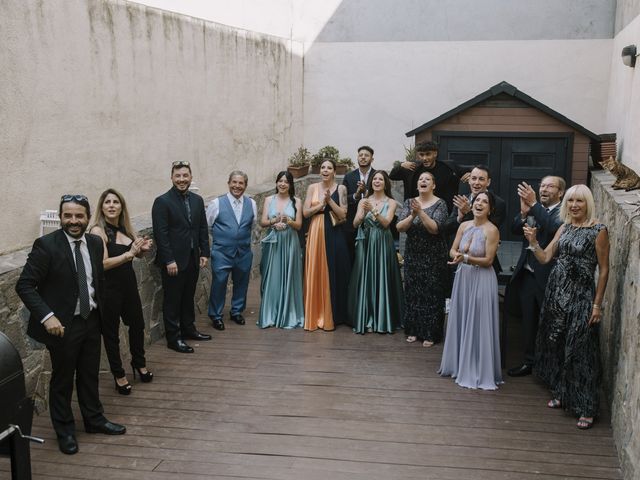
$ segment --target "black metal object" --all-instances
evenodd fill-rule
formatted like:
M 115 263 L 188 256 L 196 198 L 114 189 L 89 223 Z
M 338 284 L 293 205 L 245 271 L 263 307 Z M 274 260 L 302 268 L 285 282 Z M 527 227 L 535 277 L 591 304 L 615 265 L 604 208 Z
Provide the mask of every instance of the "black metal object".
M 30 437 L 33 411 L 33 402 L 31 398 L 26 397 L 26 393 L 23 366 L 18 352 L 6 336 L 0 332 L 0 454 L 8 454 L 11 459 L 12 480 L 31 480 L 30 440 L 39 441 Z

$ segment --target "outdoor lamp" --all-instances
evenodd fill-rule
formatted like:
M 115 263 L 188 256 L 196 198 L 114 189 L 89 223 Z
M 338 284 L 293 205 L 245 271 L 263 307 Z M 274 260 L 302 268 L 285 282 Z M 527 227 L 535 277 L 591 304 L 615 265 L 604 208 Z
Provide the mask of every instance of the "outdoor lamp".
M 623 48 L 621 53 L 623 64 L 634 69 L 636 61 L 637 54 L 637 50 L 636 45 L 628 45 Z

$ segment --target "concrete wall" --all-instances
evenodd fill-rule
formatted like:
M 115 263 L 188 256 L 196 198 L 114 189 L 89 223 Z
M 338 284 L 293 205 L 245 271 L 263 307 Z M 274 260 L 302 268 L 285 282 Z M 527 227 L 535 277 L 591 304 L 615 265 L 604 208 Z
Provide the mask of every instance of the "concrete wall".
M 635 69 L 623 65 L 621 58 L 621 52 L 624 46 L 635 44 L 640 48 L 640 16 L 636 16 L 623 30 L 618 33 L 613 41 L 612 52 L 609 65 L 610 75 L 608 98 L 608 103 L 605 128 L 606 132 L 617 133 L 617 139 L 619 151 L 619 158 L 623 163 L 640 172 L 640 139 L 638 127 L 640 123 L 640 59 L 638 57 Z
M 640 318 L 640 216 L 630 222 L 632 211 L 640 207 L 640 196 L 635 192 L 614 191 L 610 187 L 615 179 L 611 174 L 600 171 L 593 172 L 591 185 L 596 203 L 597 214 L 600 221 L 607 225 L 610 237 L 610 274 L 604 301 L 603 321 L 601 327 L 601 342 L 603 365 L 603 382 L 611 407 L 611 420 L 615 441 L 625 480 L 635 480 L 640 478 L 640 377 L 638 373 L 640 366 L 640 331 L 638 327 Z M 625 202 L 637 202 L 635 207 Z
M 343 152 L 355 157 L 355 148 L 364 143 L 374 147 L 377 168 L 386 168 L 404 156 L 403 145 L 409 145 L 412 140 L 405 137 L 406 132 L 466 101 L 503 80 L 592 131 L 599 133 L 603 131 L 609 78 L 608 66 L 611 58 L 611 39 L 585 40 L 388 42 L 314 43 L 305 56 L 305 82 L 304 105 L 305 144 L 312 150 L 326 144 L 334 144 Z
M 175 160 L 191 160 L 196 182 L 205 195 L 223 188 L 230 170 L 238 167 L 246 170 L 253 183 L 272 177 L 302 141 L 302 45 L 296 42 L 241 30 L 117 0 L 7 0 L 0 3 L 0 31 L 3 35 L 0 57 L 0 157 L 6 177 L 0 195 L 4 213 L 0 233 L 0 253 L 30 245 L 38 232 L 40 211 L 57 208 L 61 193 L 86 193 L 93 202 L 104 188 L 112 186 L 122 191 L 129 203 L 133 215 L 149 211 L 153 198 L 169 188 L 170 163 Z
M 616 35 L 637 17 L 640 13 L 640 0 L 617 0 L 615 22 L 615 33 Z

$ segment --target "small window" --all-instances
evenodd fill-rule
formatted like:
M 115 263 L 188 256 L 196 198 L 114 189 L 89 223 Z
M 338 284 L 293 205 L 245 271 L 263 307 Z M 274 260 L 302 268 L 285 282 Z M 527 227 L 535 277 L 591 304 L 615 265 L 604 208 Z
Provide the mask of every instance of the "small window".
M 514 153 L 512 156 L 512 167 L 515 168 L 528 168 L 526 169 L 537 168 L 552 169 L 554 166 L 555 156 L 554 154 L 532 153 Z
M 489 162 L 489 153 L 485 152 L 453 152 L 449 151 L 449 158 L 457 165 L 464 167 L 471 167 L 477 165 L 487 165 Z

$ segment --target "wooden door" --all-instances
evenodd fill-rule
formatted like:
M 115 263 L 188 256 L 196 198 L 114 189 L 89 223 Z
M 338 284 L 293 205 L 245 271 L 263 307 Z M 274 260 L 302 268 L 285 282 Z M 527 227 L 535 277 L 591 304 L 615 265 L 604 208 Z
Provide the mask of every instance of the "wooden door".
M 434 135 L 440 143 L 439 160 L 447 161 L 456 167 L 460 172 L 467 171 L 475 165 L 481 164 L 488 166 L 491 176 L 491 190 L 506 202 L 507 214 L 504 222 L 500 227 L 501 241 L 520 241 L 521 237 L 514 236 L 511 232 L 510 227 L 512 220 L 519 211 L 519 199 L 517 193 L 517 185 L 523 181 L 531 184 L 537 193 L 540 180 L 547 175 L 558 175 L 568 180 L 570 172 L 572 134 L 523 134 L 452 132 L 441 132 Z M 462 184 L 461 193 L 468 192 L 468 186 Z

